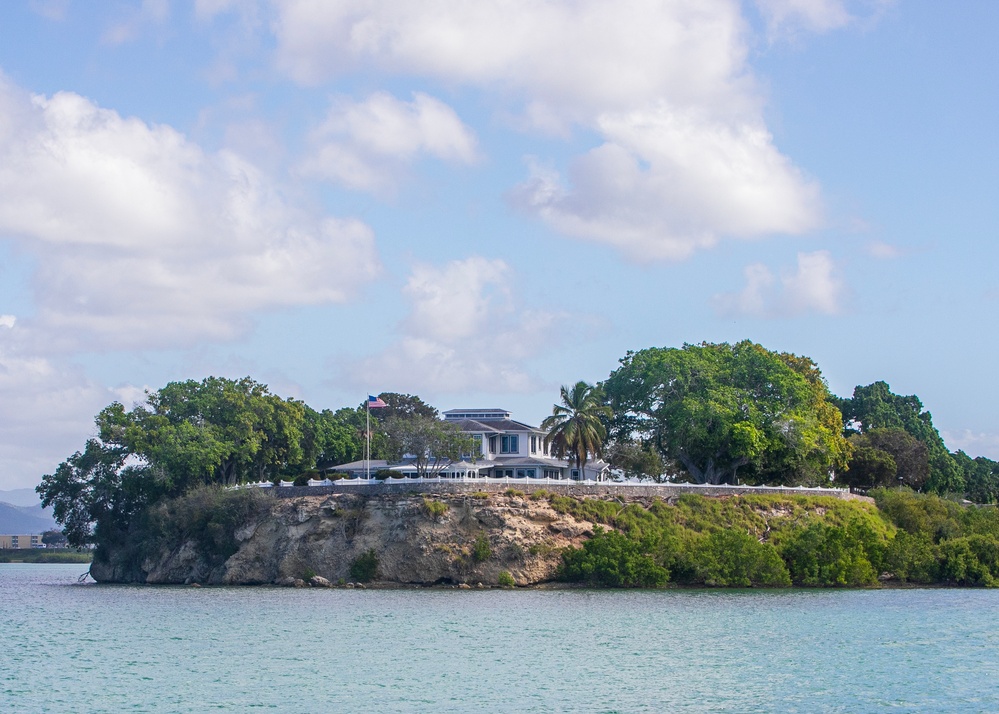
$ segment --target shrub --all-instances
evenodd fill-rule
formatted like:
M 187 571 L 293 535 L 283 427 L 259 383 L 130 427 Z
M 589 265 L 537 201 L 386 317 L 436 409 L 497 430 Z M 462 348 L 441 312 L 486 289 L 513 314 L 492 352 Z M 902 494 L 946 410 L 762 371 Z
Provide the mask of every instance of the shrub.
M 780 552 L 786 563 L 793 581 L 798 584 L 808 586 L 857 586 L 877 583 L 877 572 L 865 547 L 871 539 L 865 524 L 855 521 L 845 526 L 834 526 L 815 521 L 805 528 L 795 532 L 783 543 Z
M 490 493 L 482 491 L 477 491 L 469 494 L 470 497 L 483 500 L 489 499 L 492 495 Z
M 946 581 L 961 585 L 971 585 L 991 587 L 999 586 L 999 541 L 991 537 L 980 535 L 952 539 L 941 544 L 940 548 L 941 558 L 941 576 Z
M 887 549 L 885 559 L 885 569 L 902 581 L 926 584 L 936 582 L 939 577 L 940 568 L 938 548 L 927 534 L 921 533 L 913 535 L 903 530 L 899 530 Z
M 212 565 L 221 565 L 238 550 L 239 544 L 235 537 L 235 531 L 266 510 L 273 497 L 259 489 L 226 490 L 215 486 L 204 486 L 195 489 L 182 496 L 160 502 L 147 512 L 144 523 L 144 548 L 161 552 L 174 550 L 188 540 L 193 541 L 199 553 Z
M 480 532 L 477 536 L 472 546 L 472 556 L 475 562 L 483 562 L 491 557 L 492 551 L 488 537 L 484 532 Z
M 370 549 L 356 558 L 351 564 L 349 572 L 352 579 L 356 582 L 369 582 L 376 577 L 378 569 L 378 558 L 374 549 Z
M 570 548 L 563 555 L 562 578 L 569 581 L 609 587 L 662 587 L 669 581 L 669 572 L 655 562 L 651 554 L 639 543 L 616 531 L 607 531 L 596 525 L 593 537 L 584 543 L 582 548 Z
M 706 585 L 714 587 L 748 587 L 752 586 L 775 587 L 786 587 L 791 585 L 790 573 L 776 550 L 770 543 L 761 543 L 751 536 L 741 531 L 727 529 L 713 532 L 704 539 L 695 554 L 695 570 L 700 580 Z
M 511 488 L 507 488 L 504 493 L 510 497 L 519 497 L 523 498 L 526 494 L 522 491 L 517 489 Z
M 528 549 L 528 554 L 535 556 L 545 556 L 549 555 L 557 550 L 557 547 L 549 541 L 542 541 L 531 545 Z
M 424 498 L 422 503 L 422 507 L 425 514 L 432 518 L 434 521 L 438 521 L 448 512 L 449 508 L 448 504 L 437 500 Z
M 506 588 L 510 588 L 515 587 L 516 583 L 514 578 L 510 572 L 504 570 L 499 573 L 497 581 L 500 586 Z
M 390 469 L 378 469 L 373 475 L 375 479 L 383 481 L 389 478 L 396 477 L 399 473 Z
M 545 489 L 536 489 L 530 494 L 529 498 L 533 501 L 539 501 L 548 498 L 552 493 Z

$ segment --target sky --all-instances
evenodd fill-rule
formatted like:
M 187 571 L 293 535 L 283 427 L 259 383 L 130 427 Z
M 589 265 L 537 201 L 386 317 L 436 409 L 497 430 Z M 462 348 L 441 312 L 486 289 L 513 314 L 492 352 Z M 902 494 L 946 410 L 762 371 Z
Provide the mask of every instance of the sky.
M 389 2 L 286 0 L 13 1 L 0 3 L 0 490 L 33 486 L 94 434 L 93 415 L 115 400 L 129 407 L 172 380 L 250 376 L 280 395 L 334 410 L 383 391 L 417 394 L 438 408 L 499 407 L 534 425 L 550 414 L 561 384 L 605 380 L 629 350 L 747 339 L 815 359 L 836 395 L 882 379 L 898 394 L 918 394 L 950 448 L 999 460 L 999 384 L 994 375 L 999 305 L 999 68 L 997 3 L 866 0 L 509 0 Z

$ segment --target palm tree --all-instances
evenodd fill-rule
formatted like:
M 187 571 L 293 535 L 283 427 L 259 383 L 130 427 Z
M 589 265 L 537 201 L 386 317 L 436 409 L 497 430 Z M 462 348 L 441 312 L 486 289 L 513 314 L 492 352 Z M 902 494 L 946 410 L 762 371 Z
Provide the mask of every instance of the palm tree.
M 600 417 L 610 418 L 612 413 L 610 408 L 602 404 L 600 390 L 580 380 L 573 387 L 562 386 L 560 390 L 561 404 L 553 405 L 553 414 L 542 422 L 541 428 L 548 432 L 545 437 L 545 444 L 551 448 L 551 453 L 558 458 L 566 458 L 570 456 L 574 459 L 581 478 L 585 475 L 583 469 L 590 453 L 598 459 L 602 454 L 602 449 L 606 434 L 606 429 Z

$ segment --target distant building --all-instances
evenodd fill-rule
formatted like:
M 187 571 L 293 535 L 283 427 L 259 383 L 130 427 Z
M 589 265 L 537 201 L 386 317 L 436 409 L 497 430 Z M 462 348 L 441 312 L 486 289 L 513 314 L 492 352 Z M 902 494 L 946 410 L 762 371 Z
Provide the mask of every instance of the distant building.
M 21 549 L 40 548 L 45 547 L 42 541 L 42 535 L 0 535 L 0 550 L 13 549 Z
M 472 453 L 464 454 L 459 462 L 448 464 L 440 469 L 440 478 L 526 478 L 568 480 L 605 480 L 608 474 L 609 466 L 601 460 L 587 461 L 582 475 L 570 462 L 552 457 L 545 441 L 546 431 L 514 420 L 508 410 L 493 408 L 453 409 L 443 413 L 445 421 L 456 424 L 464 432 L 472 436 L 475 446 Z M 389 469 L 411 477 L 416 475 L 416 467 L 410 460 L 393 463 L 371 460 L 370 471 Z M 367 470 L 363 460 L 332 467 L 336 471 L 363 476 Z

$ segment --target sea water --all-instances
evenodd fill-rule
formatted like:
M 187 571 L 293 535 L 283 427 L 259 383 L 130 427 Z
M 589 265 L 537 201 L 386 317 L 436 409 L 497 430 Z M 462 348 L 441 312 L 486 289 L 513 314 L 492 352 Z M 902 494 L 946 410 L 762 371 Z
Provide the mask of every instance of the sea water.
M 999 703 L 999 591 L 960 589 L 727 591 L 715 590 L 618 591 L 572 590 L 376 590 L 119 586 L 76 583 L 86 565 L 0 565 L 0 712 L 471 712 L 998 712 Z

